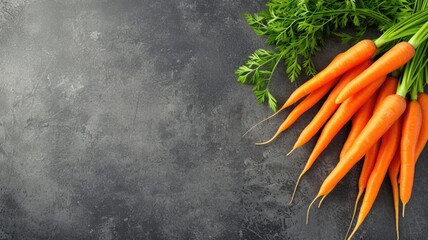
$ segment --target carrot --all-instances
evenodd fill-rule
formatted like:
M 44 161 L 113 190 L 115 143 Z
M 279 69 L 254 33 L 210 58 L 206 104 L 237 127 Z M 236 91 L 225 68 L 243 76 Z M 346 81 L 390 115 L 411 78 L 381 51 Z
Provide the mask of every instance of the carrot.
M 402 134 L 400 155 L 401 159 L 400 175 L 400 198 L 403 205 L 403 218 L 406 205 L 410 199 L 412 191 L 415 164 L 416 162 L 416 147 L 422 122 L 422 114 L 421 107 L 418 101 L 412 100 L 408 104 L 403 120 Z
M 362 157 L 368 150 L 372 146 L 376 143 L 392 125 L 404 112 L 406 108 L 406 100 L 401 96 L 395 94 L 386 97 L 375 111 L 372 117 L 356 139 L 355 140 L 352 147 L 345 153 L 337 165 L 324 181 L 317 195 L 314 199 L 313 202 L 320 197 L 325 195 L 332 191 L 335 186 Z
M 389 176 L 392 188 L 394 206 L 395 216 L 395 222 L 397 239 L 399 239 L 399 203 L 398 182 L 398 177 L 400 166 L 400 152 L 398 147 L 393 159 L 390 164 L 388 171 Z
M 395 93 L 398 83 L 397 78 L 393 77 L 387 77 L 381 88 L 379 90 L 377 99 L 372 103 L 368 103 L 362 106 L 352 118 L 352 126 L 347 138 L 343 146 L 341 151 L 340 156 L 351 146 L 353 141 L 358 135 L 364 127 L 372 115 L 374 107 L 375 109 L 385 97 L 394 93 Z
M 368 59 L 372 58 L 376 52 L 377 48 L 373 41 L 365 39 L 359 42 L 349 49 L 341 54 L 340 58 L 336 61 L 334 61 L 325 68 L 311 79 L 307 81 L 298 88 L 291 94 L 283 106 L 287 107 L 295 103 L 303 97 L 312 92 L 316 89 L 322 86 L 328 82 L 333 80 L 340 76 L 349 70 L 362 63 Z
M 401 126 L 401 122 L 399 118 L 395 122 L 382 138 L 381 143 L 375 165 L 367 183 L 366 192 L 363 199 L 358 216 L 356 224 L 348 239 L 350 240 L 362 223 L 370 211 L 373 205 L 378 193 L 382 183 L 388 170 L 390 164 L 399 146 L 400 142 Z
M 367 182 L 371 173 L 376 162 L 376 158 L 378 153 L 380 142 L 378 141 L 372 146 L 366 154 L 363 165 L 361 173 L 359 179 L 359 184 L 358 182 L 359 188 L 359 195 L 361 196 L 365 188 L 366 188 Z
M 288 107 L 288 106 L 284 104 L 283 106 L 274 113 L 271 115 L 263 119 L 255 124 L 246 131 L 242 136 L 244 136 L 257 126 L 262 123 L 272 118 L 282 111 Z M 334 64 L 336 60 L 337 61 L 341 57 L 343 53 L 340 53 L 336 55 L 330 64 Z M 337 79 L 336 80 L 337 82 Z
M 417 101 L 419 102 L 422 112 L 422 123 L 421 127 L 420 132 L 416 146 L 416 160 L 417 162 L 418 158 L 422 152 L 428 140 L 428 95 L 422 92 L 418 94 Z
M 341 155 L 351 146 L 353 139 L 355 139 L 367 123 L 372 115 L 374 110 L 374 109 L 378 108 L 379 104 L 388 96 L 395 93 L 398 83 L 398 79 L 394 77 L 388 77 L 385 81 L 381 87 L 378 92 L 377 98 L 373 98 L 358 111 L 354 117 L 358 117 L 357 115 L 360 111 L 365 110 L 365 115 L 362 123 L 357 123 L 363 125 L 361 126 L 357 125 L 354 131 L 355 137 L 349 141 L 349 145 L 342 148 Z M 364 161 L 363 167 L 360 175 L 359 182 L 359 191 L 356 200 L 352 217 L 351 218 L 351 223 L 346 234 L 346 237 L 350 230 L 356 211 L 359 200 L 363 193 L 367 185 L 367 182 L 375 163 L 377 156 L 379 146 L 380 142 L 378 140 L 370 149 L 366 154 Z M 354 120 L 351 131 L 351 133 L 354 128 Z M 375 101 L 371 100 L 375 99 Z
M 364 89 L 358 94 L 341 104 L 337 110 L 331 118 L 325 125 L 309 158 L 296 183 L 290 203 L 291 203 L 293 199 L 299 183 L 301 178 L 310 168 L 318 157 L 344 125 L 348 122 L 355 113 L 362 105 L 366 103 L 369 98 L 373 95 L 385 80 L 385 76 L 370 84 L 370 86 Z
M 264 142 L 258 143 L 255 144 L 257 145 L 262 145 L 267 144 L 274 140 L 278 135 L 287 129 L 304 113 L 312 107 L 317 103 L 318 103 L 321 98 L 323 98 L 334 85 L 338 79 L 337 79 L 328 83 L 322 87 L 316 90 L 309 95 L 292 110 L 288 116 L 283 122 L 280 126 L 275 134 L 268 140 Z
M 352 144 L 352 143 L 364 127 L 369 120 L 373 113 L 373 110 L 389 95 L 393 94 L 396 90 L 398 84 L 398 80 L 394 77 L 388 77 L 379 90 L 378 95 L 376 101 L 372 103 L 368 102 L 357 112 L 353 118 L 352 127 L 347 140 L 342 148 L 341 155 L 342 156 Z M 354 207 L 353 214 L 351 218 L 351 223 L 345 236 L 347 236 L 350 230 L 356 211 L 359 200 L 363 193 L 366 187 L 368 179 L 373 168 L 375 163 L 380 142 L 378 140 L 370 149 L 366 154 L 364 161 L 363 167 L 360 175 L 359 182 L 359 190 Z M 361 114 L 363 116 L 357 116 Z
M 386 97 L 395 93 L 398 85 L 398 79 L 394 77 L 390 76 L 388 76 L 381 88 L 379 90 L 378 97 L 375 104 L 375 109 L 378 108 L 378 107 L 380 104 Z
M 356 112 L 352 118 L 352 122 L 351 129 L 348 134 L 347 140 L 345 142 L 340 153 L 340 156 L 342 156 L 352 144 L 355 139 L 368 122 L 373 113 L 375 102 L 376 104 L 376 97 L 372 97 Z
M 366 188 L 368 180 L 373 169 L 375 165 L 379 147 L 380 143 L 379 141 L 372 146 L 366 154 L 364 160 L 363 166 L 360 175 L 358 185 L 358 192 L 354 207 L 353 214 L 351 218 L 350 224 L 347 231 L 346 236 L 347 236 L 351 228 L 353 221 L 357 208 L 359 200 L 363 194 Z
M 415 52 L 415 48 L 410 43 L 406 42 L 400 42 L 393 47 L 384 54 L 377 60 L 367 69 L 357 77 L 343 89 L 336 99 L 336 103 L 341 103 L 351 96 L 355 94 L 359 91 L 364 88 L 377 79 L 381 76 L 386 75 L 394 71 L 405 64 L 414 56 Z
M 302 131 L 292 149 L 288 154 L 309 141 L 322 127 L 325 123 L 336 110 L 339 106 L 339 104 L 335 104 L 335 100 L 340 91 L 354 78 L 363 71 L 370 66 L 373 60 L 369 59 L 352 69 L 345 73 L 331 92 L 318 112 L 313 119 Z

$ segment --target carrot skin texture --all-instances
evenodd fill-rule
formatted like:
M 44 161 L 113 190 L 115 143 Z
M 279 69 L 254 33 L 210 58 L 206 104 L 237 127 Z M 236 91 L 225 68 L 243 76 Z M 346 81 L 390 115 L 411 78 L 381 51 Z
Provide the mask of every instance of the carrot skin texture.
M 346 152 L 349 147 L 351 147 L 353 142 L 358 135 L 365 126 L 369 120 L 373 113 L 376 101 L 376 97 L 372 96 L 354 115 L 352 118 L 352 122 L 351 129 L 345 142 L 340 153 L 340 157 L 341 156 Z
M 372 60 L 368 59 L 356 67 L 350 70 L 342 76 L 342 77 L 330 93 L 320 109 L 311 122 L 303 129 L 294 145 L 293 150 L 303 145 L 309 141 L 322 127 L 336 110 L 340 105 L 335 103 L 335 99 L 341 90 L 354 78 L 359 74 L 366 69 L 372 64 Z
M 293 109 L 287 117 L 280 126 L 275 134 L 269 140 L 262 143 L 257 143 L 257 145 L 261 145 L 266 144 L 270 142 L 276 138 L 279 134 L 286 130 L 293 124 L 296 122 L 298 118 L 322 99 L 334 85 L 338 79 L 337 79 L 328 83 L 322 87 L 316 90 L 309 95 Z
M 400 198 L 403 205 L 407 204 L 411 197 L 416 159 L 416 146 L 418 139 L 422 123 L 422 111 L 420 105 L 418 101 L 409 101 L 403 120 L 402 135 L 400 150 L 401 165 L 400 170 Z
M 359 42 L 352 47 L 346 51 L 342 53 L 338 59 L 333 61 L 323 70 L 316 75 L 311 79 L 307 81 L 294 91 L 289 97 L 285 103 L 283 107 L 287 107 L 290 106 L 311 92 L 329 82 L 337 78 L 349 70 L 356 66 L 373 57 L 376 52 L 377 48 L 373 41 L 367 39 Z
M 380 141 L 377 141 L 369 150 L 366 154 L 365 156 L 363 165 L 359 179 L 358 185 L 359 187 L 359 191 L 363 191 L 366 188 L 368 180 L 373 169 L 375 165 L 380 145 Z
M 336 99 L 336 103 L 341 103 L 359 91 L 367 86 L 372 82 L 377 79 L 381 76 L 386 75 L 394 71 L 405 64 L 413 57 L 415 53 L 415 49 L 410 43 L 406 42 L 400 42 L 393 47 L 384 54 L 377 60 L 366 70 L 357 77 L 343 89 L 339 95 Z
M 398 83 L 398 79 L 394 77 L 388 76 L 381 88 L 379 89 L 378 96 L 376 100 L 375 107 L 374 106 L 375 110 L 386 97 L 395 93 L 397 89 Z
M 350 239 L 367 216 L 371 209 L 375 201 L 381 186 L 389 167 L 392 160 L 398 148 L 400 143 L 401 128 L 401 121 L 399 118 L 388 130 L 382 138 L 377 158 L 376 163 L 370 176 L 367 183 L 366 192 L 363 199 L 360 209 L 356 225 L 354 229 L 349 238 Z
M 420 132 L 416 146 L 416 161 L 417 161 L 425 146 L 428 140 L 428 95 L 424 93 L 420 93 L 419 92 L 417 101 L 418 101 L 422 111 L 422 123 L 421 127 Z
M 358 137 L 355 140 L 352 148 L 347 151 L 337 165 L 324 181 L 319 191 L 318 196 L 322 196 L 328 194 L 336 185 L 348 172 L 362 157 L 375 142 L 381 138 L 384 134 L 392 125 L 404 112 L 406 108 L 406 101 L 403 97 L 394 94 L 387 97 L 382 102 Z

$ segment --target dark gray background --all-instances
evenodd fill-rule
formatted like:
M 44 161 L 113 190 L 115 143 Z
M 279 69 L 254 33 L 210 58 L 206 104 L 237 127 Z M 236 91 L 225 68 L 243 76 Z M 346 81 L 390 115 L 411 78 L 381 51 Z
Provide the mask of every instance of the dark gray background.
M 250 87 L 237 84 L 234 71 L 251 52 L 264 46 L 264 39 L 255 35 L 242 17 L 244 12 L 256 12 L 264 8 L 265 1 L 205 0 L 69 0 L 17 1 L 0 1 L 0 239 L 313 239 L 342 239 L 347 228 L 356 193 L 359 165 L 337 186 L 320 209 L 313 208 L 308 226 L 304 223 L 306 209 L 325 177 L 337 161 L 339 148 L 343 143 L 348 127 L 339 134 L 302 181 L 293 205 L 288 205 L 293 186 L 313 146 L 313 141 L 286 157 L 299 132 L 317 111 L 311 110 L 278 140 L 266 147 L 255 147 L 252 142 L 268 138 L 286 115 L 287 111 L 242 139 L 241 134 L 259 120 L 271 113 L 267 106 L 257 104 Z M 417 165 L 414 193 L 400 227 L 402 239 L 424 239 L 428 233 L 427 204 L 427 150 Z M 385 182 L 372 211 L 356 235 L 356 239 L 395 239 L 392 201 L 389 180 Z M 290 84 L 281 70 L 275 76 L 273 89 L 280 102 L 306 78 Z M 321 68 L 338 52 L 348 47 L 333 38 L 317 57 L 317 66 Z

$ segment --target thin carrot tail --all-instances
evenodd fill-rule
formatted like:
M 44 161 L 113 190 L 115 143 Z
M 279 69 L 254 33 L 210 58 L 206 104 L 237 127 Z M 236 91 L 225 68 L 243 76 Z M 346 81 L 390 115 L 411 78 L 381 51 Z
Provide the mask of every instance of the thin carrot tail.
M 347 239 L 347 237 L 351 229 L 352 225 L 356 212 L 359 200 L 362 195 L 363 191 L 361 190 L 360 190 L 357 196 L 354 207 L 353 212 L 353 214 L 351 218 L 350 224 L 348 228 L 347 232 L 344 239 Z
M 317 195 L 313 200 L 308 207 L 306 217 L 306 224 L 308 224 L 309 215 L 310 211 L 310 209 L 315 202 L 320 196 L 321 198 L 321 195 Z
M 403 202 L 402 211 L 402 215 L 403 219 L 405 215 L 405 208 L 406 204 L 404 203 Z
M 327 194 L 323 196 L 318 205 L 318 207 L 319 209 L 324 200 L 327 196 L 329 194 Z
M 394 201 L 395 217 L 395 223 L 397 240 L 399 239 L 399 220 L 398 205 L 399 203 L 398 198 L 398 186 L 396 186 L 396 188 L 394 192 Z M 397 181 L 396 181 L 392 184 L 397 184 Z
M 272 118 L 278 114 L 280 112 L 286 108 L 282 108 L 280 109 L 273 114 L 263 119 L 257 123 L 255 124 L 246 131 L 242 136 L 243 137 L 251 131 L 256 127 L 262 123 Z
M 294 198 L 295 193 L 297 189 L 299 183 L 302 176 L 308 171 L 315 161 L 317 157 L 314 157 L 312 153 L 308 160 L 305 166 L 304 167 L 304 168 L 299 176 L 294 189 L 291 201 L 290 200 L 290 204 Z
M 296 149 L 294 147 L 285 155 L 288 156 Z
M 360 226 L 362 222 L 361 221 L 357 221 L 357 222 L 353 230 L 347 239 L 347 240 L 351 240 L 354 235 Z
M 269 140 L 262 142 L 255 143 L 255 145 L 259 146 L 261 145 L 265 145 L 271 142 L 275 139 L 276 139 L 276 138 L 279 134 L 283 132 L 284 131 L 278 130 Z
M 279 134 L 280 134 L 289 128 L 295 121 L 294 116 L 292 111 L 289 116 L 285 119 L 276 132 L 269 140 L 262 142 L 254 143 L 259 146 L 259 145 L 263 145 L 267 144 L 271 142 L 279 136 Z
M 300 181 L 305 172 L 306 171 L 302 171 L 302 172 L 299 176 L 296 182 L 293 192 L 292 196 L 290 200 L 289 204 L 290 206 L 293 201 L 295 196 L 295 194 L 297 189 Z

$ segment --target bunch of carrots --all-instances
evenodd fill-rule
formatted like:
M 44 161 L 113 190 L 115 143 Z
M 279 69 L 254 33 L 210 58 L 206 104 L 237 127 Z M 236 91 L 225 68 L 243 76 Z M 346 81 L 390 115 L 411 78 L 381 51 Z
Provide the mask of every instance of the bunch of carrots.
M 427 55 L 428 51 L 428 9 L 418 12 L 391 27 L 375 40 L 362 40 L 346 51 L 337 55 L 327 67 L 295 90 L 277 112 L 257 124 L 266 121 L 288 107 L 297 104 L 270 140 L 256 144 L 261 145 L 269 143 L 289 127 L 304 113 L 328 94 L 327 98 L 313 119 L 302 131 L 289 154 L 306 143 L 321 130 L 320 135 L 308 160 L 297 181 L 290 203 L 292 202 L 300 180 L 332 140 L 347 123 L 351 122 L 352 126 L 346 141 L 341 150 L 338 164 L 324 181 L 317 195 L 308 207 L 307 220 L 310 208 L 316 200 L 322 198 L 320 202 L 330 193 L 344 176 L 363 158 L 364 162 L 358 184 L 359 191 L 355 203 L 354 213 L 346 236 L 351 239 L 368 214 L 376 198 L 383 180 L 388 172 L 392 187 L 395 213 L 397 237 L 398 239 L 399 199 L 401 200 L 403 217 L 405 208 L 411 197 L 416 162 L 428 140 L 428 96 L 423 90 L 428 81 Z M 361 196 L 363 198 L 354 229 L 348 237 Z

